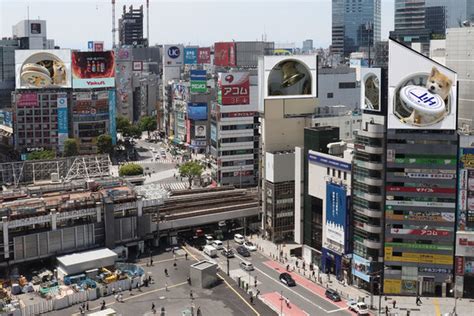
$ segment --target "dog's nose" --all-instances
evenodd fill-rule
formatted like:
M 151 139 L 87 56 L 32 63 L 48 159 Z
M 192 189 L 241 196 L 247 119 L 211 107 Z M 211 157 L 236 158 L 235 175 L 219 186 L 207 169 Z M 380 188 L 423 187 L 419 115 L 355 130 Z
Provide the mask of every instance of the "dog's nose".
M 432 91 L 436 90 L 435 89 L 435 87 L 434 86 L 430 86 L 429 90 Z

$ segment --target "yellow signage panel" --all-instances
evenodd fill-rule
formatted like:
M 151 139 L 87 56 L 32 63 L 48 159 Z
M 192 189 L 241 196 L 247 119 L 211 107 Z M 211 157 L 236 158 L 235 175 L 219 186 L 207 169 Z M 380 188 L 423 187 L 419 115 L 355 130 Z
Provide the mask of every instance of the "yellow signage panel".
M 391 279 L 384 279 L 384 292 L 387 294 L 400 294 L 401 292 L 401 280 Z
M 384 256 L 385 261 L 395 261 L 402 262 L 421 263 L 436 264 L 453 265 L 453 257 L 448 255 L 442 255 L 419 253 L 403 252 L 401 256 L 393 256 L 393 247 L 385 247 Z

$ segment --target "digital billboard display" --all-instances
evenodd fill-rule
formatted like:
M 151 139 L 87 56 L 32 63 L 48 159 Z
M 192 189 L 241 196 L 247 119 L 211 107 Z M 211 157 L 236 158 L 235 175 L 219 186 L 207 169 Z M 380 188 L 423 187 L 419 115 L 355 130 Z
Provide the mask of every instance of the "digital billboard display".
M 197 63 L 200 64 L 210 64 L 211 60 L 211 51 L 210 47 L 204 47 L 202 48 L 198 48 L 197 53 Z
M 457 74 L 450 69 L 443 66 L 394 40 L 389 39 L 389 67 L 388 82 L 389 86 L 388 103 L 388 129 L 418 129 L 441 130 L 456 130 L 457 122 Z
M 196 47 L 186 47 L 188 48 L 184 48 L 184 64 L 193 65 L 198 63 L 198 48 Z
M 207 103 L 188 103 L 187 111 L 188 117 L 188 119 L 193 120 L 207 120 L 208 116 L 207 105 Z
M 240 72 L 238 73 L 218 73 L 218 102 L 222 105 L 233 105 L 250 104 L 250 93 L 249 72 Z
M 72 52 L 72 65 L 73 87 L 76 88 L 92 88 L 115 87 L 115 60 L 113 51 L 107 51 L 105 52 Z
M 206 136 L 206 125 L 202 124 L 197 124 L 199 125 L 195 125 L 195 138 L 205 138 Z
M 71 51 L 66 49 L 60 49 L 56 50 L 15 50 L 15 63 L 16 85 L 16 89 L 30 89 L 53 88 L 71 88 Z
M 345 249 L 346 240 L 345 235 L 345 228 L 347 225 L 347 198 L 346 189 L 342 186 L 328 182 L 326 185 L 326 213 L 325 234 L 324 247 L 338 253 L 343 254 Z
M 235 67 L 236 65 L 235 47 L 235 43 L 233 42 L 216 42 L 214 48 L 214 65 L 218 66 L 231 67 Z

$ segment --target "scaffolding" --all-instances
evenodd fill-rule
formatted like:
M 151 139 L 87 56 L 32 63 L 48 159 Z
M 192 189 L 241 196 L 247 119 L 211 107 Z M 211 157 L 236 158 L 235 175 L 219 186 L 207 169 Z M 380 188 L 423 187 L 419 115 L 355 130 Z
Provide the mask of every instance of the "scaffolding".
M 110 176 L 110 168 L 111 162 L 108 155 L 98 155 L 96 156 L 86 156 L 59 158 L 52 160 L 21 161 L 4 163 L 0 163 L 0 185 L 12 186 L 17 187 L 21 184 L 34 184 L 43 181 L 52 181 L 52 174 L 57 174 L 57 178 L 63 181 L 69 181 L 75 179 L 84 179 L 89 180 L 94 178 Z

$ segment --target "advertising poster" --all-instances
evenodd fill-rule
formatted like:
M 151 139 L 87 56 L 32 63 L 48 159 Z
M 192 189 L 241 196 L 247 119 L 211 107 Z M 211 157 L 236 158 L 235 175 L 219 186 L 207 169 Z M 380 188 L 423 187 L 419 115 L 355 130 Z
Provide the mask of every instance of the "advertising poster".
M 311 65 L 305 63 L 307 58 L 299 60 L 295 58 L 288 58 L 276 56 L 269 56 L 268 61 L 264 61 L 265 75 L 266 96 L 269 97 L 281 98 L 291 96 L 300 96 L 305 97 L 316 96 L 316 82 L 313 78 L 313 74 L 312 67 L 316 67 L 316 60 L 311 61 Z
M 133 61 L 132 66 L 132 70 L 135 71 L 142 71 L 143 69 L 143 61 Z
M 130 61 L 132 56 L 131 49 L 132 48 L 118 48 L 115 55 L 117 61 Z
M 12 112 L 10 111 L 9 111 L 4 110 L 0 111 L 0 125 L 6 125 L 4 126 L 12 127 Z
M 347 215 L 347 197 L 345 188 L 341 186 L 331 183 L 326 183 L 326 213 L 325 234 L 324 247 L 343 255 L 345 248 L 345 231 Z
M 198 124 L 196 125 L 195 126 L 195 138 L 205 138 L 206 136 L 206 125 L 202 124 Z
M 203 48 L 198 48 L 197 53 L 198 54 L 197 59 L 197 63 L 200 64 L 210 64 L 211 62 L 211 51 L 210 47 L 205 47 Z
M 31 89 L 54 88 L 71 88 L 71 51 L 66 49 L 59 49 L 57 50 L 15 50 L 15 65 L 16 89 Z
M 218 73 L 218 102 L 222 105 L 233 105 L 250 104 L 250 93 L 249 72 L 240 72 L 238 73 Z
M 104 50 L 104 42 L 102 41 L 96 41 L 98 42 L 94 42 L 94 52 L 103 52 Z
M 196 121 L 201 120 L 207 120 L 208 116 L 207 105 L 207 103 L 188 103 L 187 111 L 188 117 L 188 119 Z
M 17 106 L 18 108 L 29 107 L 37 107 L 39 106 L 37 93 L 31 92 L 27 93 L 22 93 L 17 95 Z
M 92 88 L 115 87 L 115 60 L 113 51 L 108 51 L 106 52 L 72 52 L 72 64 L 73 86 L 75 88 Z
M 474 229 L 474 148 L 464 148 L 462 146 L 459 150 L 459 174 L 458 179 L 459 183 L 458 204 L 458 227 L 461 231 Z
M 128 106 L 129 102 L 132 102 L 131 98 L 132 92 L 132 71 L 130 62 L 118 62 L 116 68 L 116 89 L 117 93 L 116 97 L 119 104 L 119 109 L 124 105 Z
M 184 64 L 184 49 L 183 45 L 166 45 L 164 46 L 163 55 L 164 60 L 163 62 L 163 66 L 180 66 Z
M 108 95 L 109 105 L 109 130 L 112 140 L 112 144 L 116 146 L 117 140 L 116 119 L 116 95 L 114 90 L 110 90 L 108 91 L 109 97 Z
M 190 92 L 193 93 L 206 93 L 207 91 L 207 71 L 205 70 L 191 70 L 190 75 Z
M 353 259 L 352 274 L 363 280 L 367 282 L 370 282 L 370 261 L 359 256 L 354 254 Z
M 214 65 L 218 66 L 229 67 L 235 67 L 236 65 L 235 47 L 235 43 L 233 42 L 217 42 L 219 43 L 215 43 L 214 50 Z
M 58 125 L 58 144 L 60 149 L 62 150 L 64 146 L 64 142 L 68 137 L 68 110 L 67 95 L 65 94 L 60 94 L 57 99 L 57 103 Z
M 173 87 L 172 85 L 173 91 L 173 98 L 179 100 L 186 100 L 187 98 L 188 91 L 188 87 L 181 83 L 173 83 Z
M 193 65 L 198 63 L 198 48 L 196 47 L 187 47 L 189 48 L 184 48 L 184 64 Z
M 457 125 L 457 73 L 443 66 L 394 40 L 389 39 L 389 68 L 388 81 L 389 85 L 388 106 L 388 129 L 417 129 L 440 130 L 455 130 Z
M 381 112 L 381 95 L 380 91 L 381 69 L 379 68 L 361 68 L 361 97 L 360 104 L 362 110 Z
M 465 257 L 474 257 L 474 232 L 457 232 L 456 237 L 456 253 L 455 251 L 456 256 Z
M 216 125 L 212 124 L 211 123 L 211 128 L 210 139 L 215 142 L 217 142 L 217 129 Z

